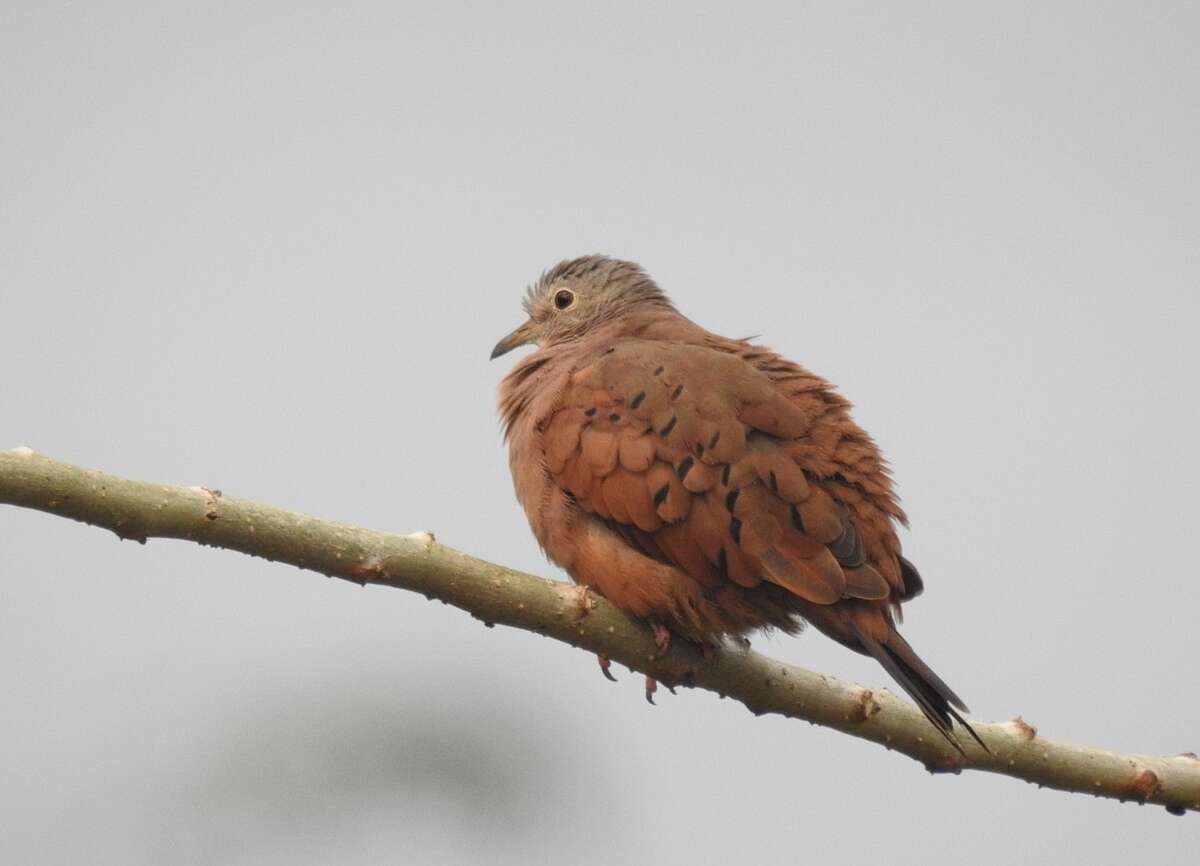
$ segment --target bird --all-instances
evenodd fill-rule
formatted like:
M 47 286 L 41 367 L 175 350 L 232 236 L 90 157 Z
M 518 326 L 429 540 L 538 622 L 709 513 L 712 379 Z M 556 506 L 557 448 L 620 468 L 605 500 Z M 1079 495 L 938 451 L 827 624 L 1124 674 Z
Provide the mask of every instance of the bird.
M 600 254 L 558 262 L 527 288 L 523 301 L 526 321 L 494 345 L 492 360 L 529 343 L 538 348 L 518 361 L 499 383 L 498 405 L 516 496 L 544 553 L 573 579 L 632 616 L 649 622 L 662 651 L 674 635 L 709 649 L 764 628 L 795 634 L 807 623 L 849 649 L 874 658 L 912 699 L 932 725 L 961 752 L 955 721 L 986 749 L 963 715 L 967 705 L 917 654 L 898 630 L 903 605 L 923 593 L 922 575 L 902 553 L 896 526 L 907 526 L 887 464 L 874 440 L 851 418 L 851 405 L 830 382 L 752 340 L 723 337 L 687 319 L 640 265 Z

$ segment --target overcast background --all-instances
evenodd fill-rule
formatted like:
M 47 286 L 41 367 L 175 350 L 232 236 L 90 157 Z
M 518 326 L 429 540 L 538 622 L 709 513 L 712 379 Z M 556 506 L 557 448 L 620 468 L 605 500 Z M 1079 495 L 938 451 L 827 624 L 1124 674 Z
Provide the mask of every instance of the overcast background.
M 557 259 L 598 251 L 640 260 L 694 320 L 731 336 L 752 334 L 838 383 L 891 460 L 914 528 L 903 540 L 928 589 L 908 610 L 904 633 L 986 720 L 1022 715 L 1048 736 L 1164 755 L 1200 749 L 1195 541 L 1200 303 L 1200 17 L 1193 3 L 745 5 L 362 3 L 1 3 L 0 19 L 0 449 L 25 444 L 50 456 L 136 478 L 200 485 L 383 530 L 434 530 L 443 542 L 514 567 L 551 575 L 514 500 L 494 410 L 494 386 L 512 361 L 486 362 L 491 345 L 519 321 L 522 288 Z M 1050 792 L 994 775 L 936 776 L 873 745 L 688 690 L 648 707 L 635 674 L 606 683 L 591 656 L 391 589 L 365 589 L 234 554 L 173 542 L 119 543 L 110 533 L 7 507 L 0 512 L 0 845 L 6 863 L 361 864 L 389 862 L 859 863 L 1180 862 L 1196 855 L 1198 817 Z M 881 670 L 815 634 L 753 641 L 771 655 L 874 685 L 889 683 Z

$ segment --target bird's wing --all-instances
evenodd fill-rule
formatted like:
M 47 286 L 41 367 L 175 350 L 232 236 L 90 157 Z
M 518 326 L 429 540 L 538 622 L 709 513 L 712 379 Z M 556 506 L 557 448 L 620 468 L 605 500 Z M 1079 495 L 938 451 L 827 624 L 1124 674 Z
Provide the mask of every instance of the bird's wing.
M 727 582 L 750 588 L 767 580 L 812 603 L 830 605 L 844 598 L 887 599 L 895 589 L 870 559 L 851 508 L 838 493 L 840 485 L 805 470 L 804 455 L 813 419 L 765 374 L 736 355 L 701 346 L 635 339 L 622 341 L 574 373 L 558 408 L 544 419 L 541 428 L 545 465 L 554 481 L 583 509 L 615 525 L 636 546 L 677 566 L 703 585 L 715 587 Z

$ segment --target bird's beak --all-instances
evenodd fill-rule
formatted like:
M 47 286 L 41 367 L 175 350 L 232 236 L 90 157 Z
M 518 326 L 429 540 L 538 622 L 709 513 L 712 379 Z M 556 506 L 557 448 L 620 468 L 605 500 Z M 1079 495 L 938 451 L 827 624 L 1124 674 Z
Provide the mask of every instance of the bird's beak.
M 537 338 L 535 323 L 530 319 L 499 341 L 494 348 L 489 359 L 493 360 L 520 346 L 535 342 Z

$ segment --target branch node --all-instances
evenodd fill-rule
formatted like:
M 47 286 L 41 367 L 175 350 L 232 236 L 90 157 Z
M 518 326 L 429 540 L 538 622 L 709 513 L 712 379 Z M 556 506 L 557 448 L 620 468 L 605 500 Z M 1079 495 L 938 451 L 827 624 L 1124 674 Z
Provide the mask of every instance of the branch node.
M 596 602 L 591 596 L 587 586 L 576 584 L 563 584 L 559 589 L 569 611 L 573 613 L 573 619 L 581 620 L 587 617 L 596 606 Z
M 1037 728 L 1026 722 L 1021 716 L 1017 716 L 1008 723 L 1015 731 L 1018 737 L 1025 740 L 1033 740 L 1037 735 Z
M 128 540 L 143 545 L 147 544 L 147 535 L 130 526 L 130 522 L 129 518 L 123 516 L 116 519 L 111 528 L 114 534 L 122 541 Z M 54 506 L 58 503 L 52 503 Z
M 937 757 L 923 762 L 927 771 L 932 774 L 960 774 L 963 768 L 964 760 L 963 756 L 957 753 L 939 753 Z
M 1143 804 L 1150 798 L 1160 791 L 1162 786 L 1158 776 L 1151 770 L 1143 767 L 1128 784 L 1125 789 L 1132 799 Z
M 384 574 L 383 560 L 377 555 L 373 554 L 356 563 L 349 564 L 346 568 L 349 577 L 364 587 L 370 582 L 373 582 Z
M 856 715 L 858 721 L 865 722 L 881 711 L 882 708 L 875 698 L 872 690 L 864 688 L 860 690 L 856 706 Z
M 217 508 L 218 502 L 222 495 L 222 491 L 218 489 L 210 489 L 206 487 L 201 488 L 206 497 L 206 506 L 205 518 L 211 520 L 216 520 L 218 516 Z

